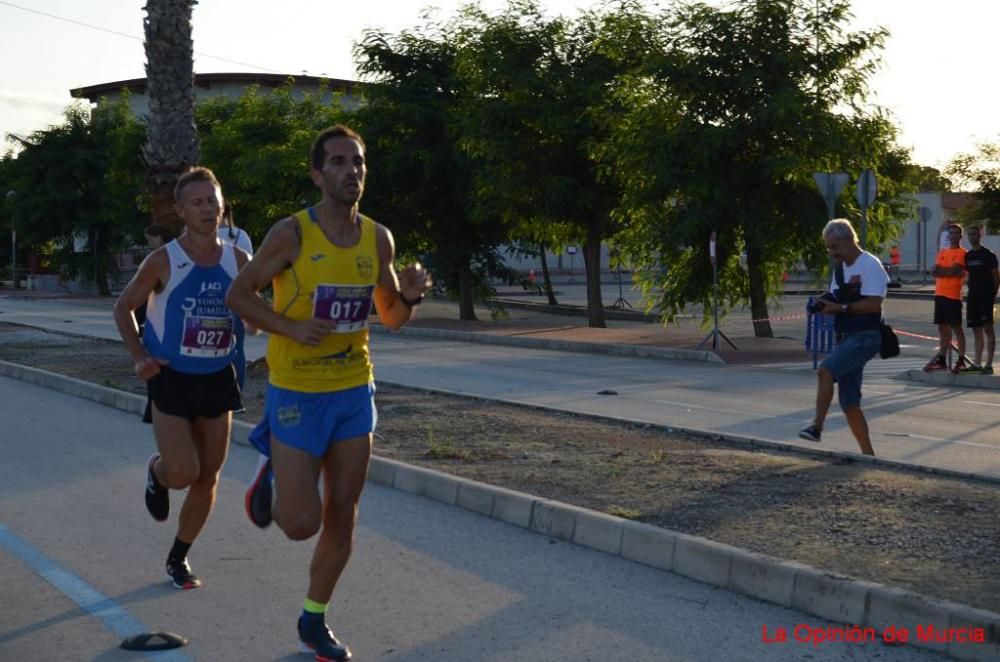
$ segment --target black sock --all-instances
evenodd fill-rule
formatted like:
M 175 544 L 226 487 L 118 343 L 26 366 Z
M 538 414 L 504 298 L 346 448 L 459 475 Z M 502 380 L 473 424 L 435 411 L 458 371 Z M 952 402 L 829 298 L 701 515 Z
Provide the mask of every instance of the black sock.
M 179 562 L 185 559 L 192 544 L 181 541 L 179 538 L 175 538 L 173 545 L 168 555 L 167 563 L 170 564 Z

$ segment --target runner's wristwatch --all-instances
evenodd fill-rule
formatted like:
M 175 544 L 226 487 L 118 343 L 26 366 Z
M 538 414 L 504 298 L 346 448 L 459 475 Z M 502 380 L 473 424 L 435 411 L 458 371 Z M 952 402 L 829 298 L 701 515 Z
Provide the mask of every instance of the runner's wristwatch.
M 419 297 L 414 300 L 408 300 L 400 289 L 399 296 L 400 300 L 409 308 L 411 309 L 418 305 L 424 300 L 425 294 L 421 293 Z

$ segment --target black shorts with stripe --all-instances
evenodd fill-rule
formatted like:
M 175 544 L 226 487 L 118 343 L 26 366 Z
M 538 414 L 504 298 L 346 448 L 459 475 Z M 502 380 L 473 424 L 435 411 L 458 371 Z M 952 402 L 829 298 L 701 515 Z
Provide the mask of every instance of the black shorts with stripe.
M 992 325 L 994 321 L 994 304 L 995 298 L 992 293 L 981 295 L 970 293 L 966 302 L 966 321 L 968 327 L 973 328 Z
M 184 373 L 174 370 L 168 366 L 161 366 L 160 373 L 147 381 L 148 400 L 143 422 L 152 423 L 152 402 L 161 413 L 183 418 L 191 422 L 198 418 L 215 418 L 229 411 L 234 411 L 243 408 L 234 366 L 230 364 L 218 372 L 203 374 Z

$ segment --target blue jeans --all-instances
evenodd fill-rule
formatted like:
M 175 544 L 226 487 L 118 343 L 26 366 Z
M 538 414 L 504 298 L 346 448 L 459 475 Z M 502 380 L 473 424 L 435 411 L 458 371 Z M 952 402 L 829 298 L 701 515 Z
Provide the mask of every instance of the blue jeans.
M 880 352 L 881 334 L 879 328 L 853 333 L 845 337 L 831 354 L 821 363 L 821 367 L 826 368 L 832 375 L 834 380 L 838 385 L 838 400 L 842 410 L 860 405 L 862 377 L 865 365 Z

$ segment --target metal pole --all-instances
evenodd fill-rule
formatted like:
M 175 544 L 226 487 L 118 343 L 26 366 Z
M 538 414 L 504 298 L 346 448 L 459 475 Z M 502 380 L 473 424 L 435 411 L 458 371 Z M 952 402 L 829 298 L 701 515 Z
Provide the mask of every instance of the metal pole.
M 717 351 L 721 349 L 721 345 L 719 337 L 718 316 L 718 293 L 717 270 L 717 264 L 713 262 L 713 291 L 714 295 L 713 316 L 713 350 Z
M 10 190 L 5 194 L 10 207 L 11 229 L 11 271 L 12 289 L 17 289 L 18 283 L 16 265 L 16 216 L 14 203 L 16 195 L 15 190 Z
M 861 207 L 861 224 L 860 241 L 862 250 L 866 250 L 867 226 L 867 207 Z
M 927 241 L 927 224 L 921 216 L 921 231 L 923 238 L 923 244 L 920 258 L 921 266 L 921 283 L 926 285 L 927 267 L 927 254 L 928 250 Z

